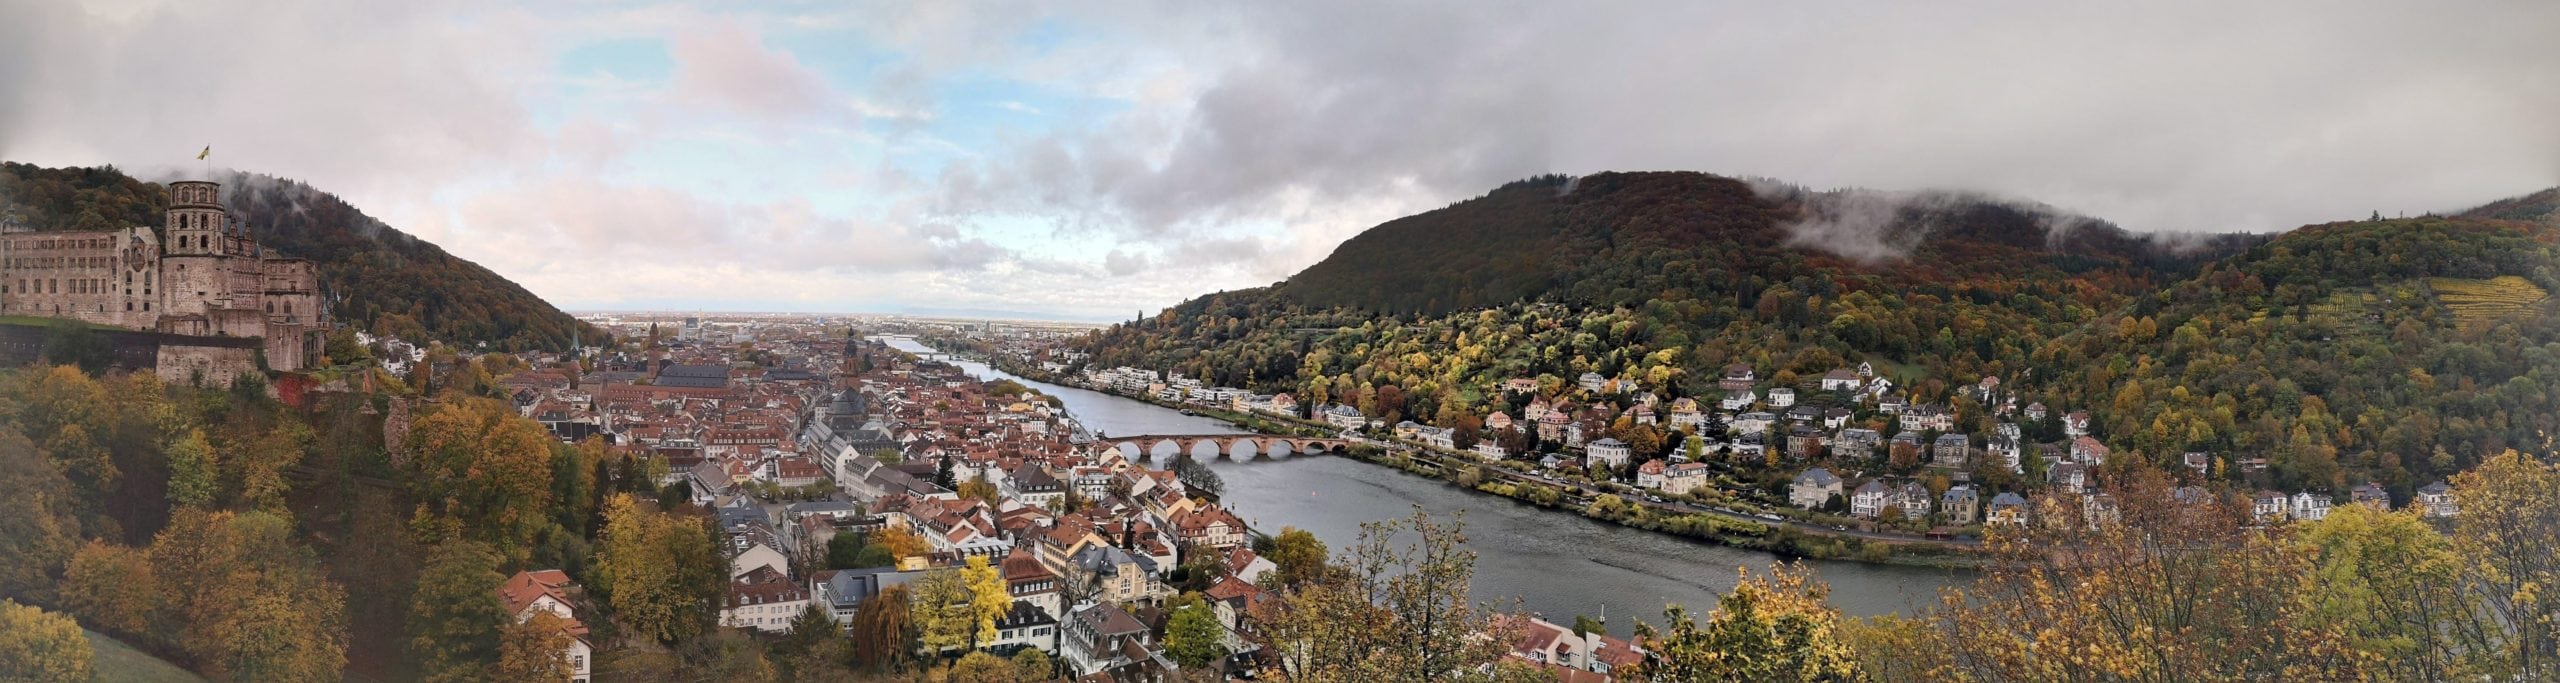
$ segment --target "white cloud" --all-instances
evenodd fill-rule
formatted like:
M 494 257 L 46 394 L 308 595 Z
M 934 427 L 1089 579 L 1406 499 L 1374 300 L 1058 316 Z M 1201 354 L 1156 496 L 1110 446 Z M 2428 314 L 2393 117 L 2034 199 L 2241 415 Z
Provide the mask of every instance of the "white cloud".
M 2449 209 L 2560 183 L 2560 6 L 2523 0 L 2420 6 L 2375 2 L 2063 4 L 1976 0 L 1921 5 L 1643 1 L 1599 5 L 1516 2 L 1206 4 L 1136 0 L 1044 8 L 1008 3 L 868 3 L 743 13 L 681 3 L 527 9 L 496 3 L 337 4 L 137 2 L 113 5 L 0 0 L 0 159 L 178 169 L 207 142 L 218 164 L 303 179 L 573 307 L 641 300 L 739 308 L 927 307 L 1049 311 L 1116 318 L 1208 291 L 1269 283 L 1321 258 L 1359 230 L 1536 173 L 1676 169 L 1771 177 L 1814 187 L 1940 188 L 2024 197 L 2140 229 L 2269 230 L 2366 213 Z M 664 79 L 559 71 L 562 53 L 599 40 L 663 41 L 672 69 Z M 1051 226 L 1057 234 L 991 244 L 996 224 Z

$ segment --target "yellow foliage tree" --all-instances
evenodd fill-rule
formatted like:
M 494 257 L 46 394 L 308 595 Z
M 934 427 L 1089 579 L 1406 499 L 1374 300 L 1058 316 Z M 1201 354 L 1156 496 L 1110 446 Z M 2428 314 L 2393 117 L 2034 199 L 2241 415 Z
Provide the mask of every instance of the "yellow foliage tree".
M 996 621 L 1009 611 L 1013 602 L 1007 583 L 999 570 L 990 565 L 986 556 L 973 554 L 967 561 L 960 574 L 968 589 L 970 610 L 975 619 L 975 643 L 993 643 L 997 637 Z
M 1850 681 L 1863 679 L 1855 654 L 1842 640 L 1841 616 L 1827 604 L 1828 587 L 1814 579 L 1810 569 L 1801 565 L 1780 565 L 1767 577 L 1755 577 L 1744 571 L 1735 590 L 1724 596 L 1704 624 L 1695 623 L 1681 606 L 1673 605 L 1664 610 L 1667 629 L 1657 630 L 1649 624 L 1639 624 L 1636 635 L 1650 647 L 1645 659 L 1629 676 L 1635 680 L 1662 681 L 1748 680 L 1753 681 Z
M 93 651 L 77 622 L 68 616 L 17 603 L 11 600 L 0 599 L 0 679 L 35 683 L 86 683 L 92 679 Z
M 535 536 L 552 516 L 552 440 L 537 423 L 524 419 L 494 400 L 462 399 L 430 413 L 414 423 L 407 437 L 406 480 L 419 505 L 416 523 L 425 538 L 465 537 L 486 543 L 513 561 L 521 562 L 529 555 Z
M 147 635 L 160 607 L 161 589 L 150 560 L 142 551 L 93 539 L 74 555 L 67 569 L 62 590 L 64 601 L 73 611 L 102 629 L 127 635 Z
M 573 640 L 566 629 L 567 621 L 546 610 L 534 610 L 528 618 L 520 622 L 512 622 L 501 629 L 498 659 L 491 672 L 494 680 L 537 683 L 570 681 L 575 672 L 566 654 Z

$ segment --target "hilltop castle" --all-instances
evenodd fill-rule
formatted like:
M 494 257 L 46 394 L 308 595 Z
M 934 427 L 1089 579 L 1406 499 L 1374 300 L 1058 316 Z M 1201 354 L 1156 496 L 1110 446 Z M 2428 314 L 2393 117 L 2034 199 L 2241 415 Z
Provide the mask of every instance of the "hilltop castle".
M 267 367 L 278 370 L 300 370 L 305 362 L 307 333 L 323 328 L 326 318 L 313 262 L 271 253 L 250 236 L 246 226 L 220 203 L 219 184 L 206 181 L 170 182 L 165 237 L 148 226 L 100 231 L 36 232 L 13 229 L 0 234 L 0 316 L 30 316 L 78 319 L 89 323 L 187 336 L 263 338 Z

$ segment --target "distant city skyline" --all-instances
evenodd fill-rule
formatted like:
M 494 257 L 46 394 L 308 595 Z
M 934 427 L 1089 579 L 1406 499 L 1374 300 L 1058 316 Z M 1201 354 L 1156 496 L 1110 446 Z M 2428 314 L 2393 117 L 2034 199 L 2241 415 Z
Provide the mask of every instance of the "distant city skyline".
M 0 159 L 55 166 L 113 164 L 155 181 L 227 167 L 307 181 L 567 308 L 931 312 L 1088 321 L 1125 320 L 1204 293 L 1270 284 L 1320 259 L 1358 231 L 1535 174 L 1688 169 L 1830 187 L 1966 189 L 2034 200 L 2142 230 L 2273 231 L 2319 221 L 2453 209 L 2560 184 L 2559 5 L 2521 1 L 2431 5 L 2373 2 L 2155 3 L 2115 6 L 1977 2 L 1911 4 L 1630 2 L 1606 4 L 1084 3 L 1048 9 L 992 3 L 798 5 L 405 3 L 0 2 Z

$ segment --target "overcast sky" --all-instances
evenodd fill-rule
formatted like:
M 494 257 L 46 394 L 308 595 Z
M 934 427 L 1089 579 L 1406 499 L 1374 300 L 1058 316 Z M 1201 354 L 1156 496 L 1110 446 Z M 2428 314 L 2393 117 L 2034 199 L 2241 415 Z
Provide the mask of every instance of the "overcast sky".
M 570 308 L 1008 312 L 1118 320 L 1206 292 L 1267 284 L 1321 258 L 1358 230 L 1539 173 L 1677 169 L 1779 178 L 1817 188 L 1963 189 L 2029 198 L 2140 230 L 2269 231 L 2333 219 L 2457 208 L 2560 184 L 2560 2 L 1496 2 L 786 3 L 741 13 L 730 4 L 398 2 L 0 2 L 0 159 L 51 165 L 114 164 L 146 175 L 183 172 L 207 143 L 217 165 L 307 181 Z

